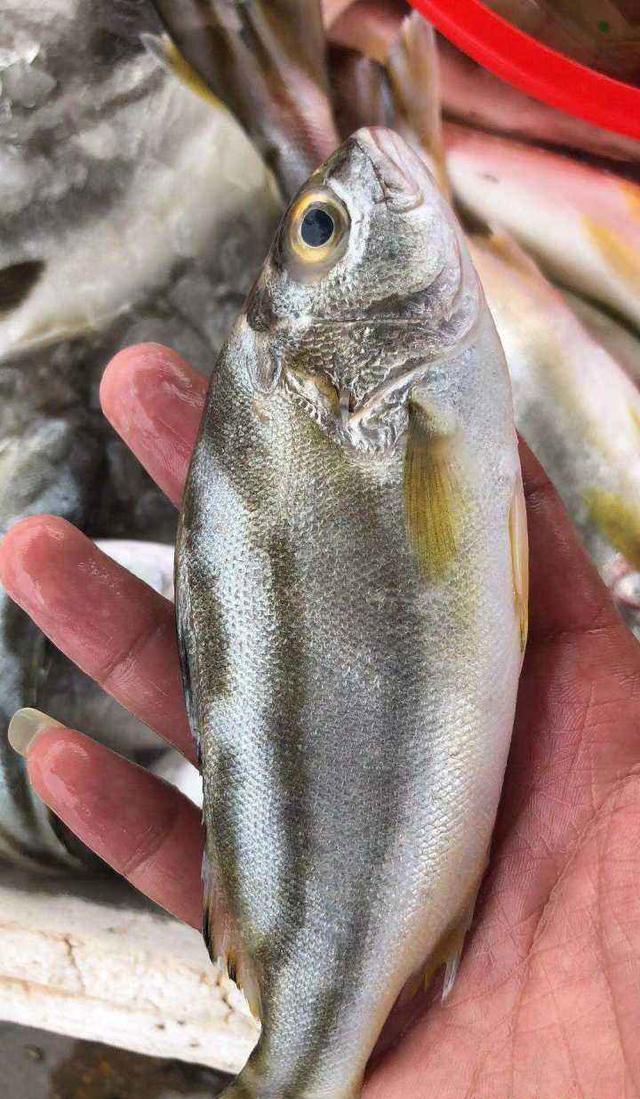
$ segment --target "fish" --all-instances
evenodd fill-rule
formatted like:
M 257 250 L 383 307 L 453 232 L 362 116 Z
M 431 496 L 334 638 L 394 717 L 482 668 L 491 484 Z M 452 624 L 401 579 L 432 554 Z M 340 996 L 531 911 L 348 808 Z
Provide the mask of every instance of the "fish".
M 444 131 L 448 173 L 456 199 L 464 213 L 482 225 L 507 232 L 537 260 L 545 273 L 562 285 L 617 313 L 628 325 L 640 328 L 640 184 L 556 153 L 445 122 Z
M 640 386 L 640 335 L 621 323 L 614 317 L 591 302 L 568 291 L 563 291 L 563 295 L 567 303 L 593 337 L 599 341 L 615 359 L 636 386 Z
M 0 74 L 0 535 L 23 517 L 49 511 L 73 522 L 91 537 L 129 540 L 135 561 L 147 560 L 150 541 L 174 545 L 176 512 L 99 414 L 98 388 L 105 363 L 124 345 L 150 339 L 172 346 L 207 374 L 266 253 L 282 208 L 267 169 L 229 112 L 205 102 L 162 70 L 144 48 L 143 35 L 161 30 L 148 5 L 113 4 L 110 0 L 54 1 L 36 6 L 4 0 Z M 32 705 L 100 736 L 136 758 L 149 750 L 150 732 L 100 692 L 50 645 L 2 590 L 0 594 L 0 722 L 6 727 L 16 708 Z M 71 837 L 31 792 L 23 762 L 0 736 L 0 856 L 27 867 L 66 872 L 78 867 L 78 852 Z
M 338 146 L 338 136 L 331 108 L 326 61 L 326 44 L 320 0 L 151 0 L 181 60 L 197 74 L 207 88 L 227 106 L 246 131 L 274 175 L 286 200 L 295 192 L 304 178 Z
M 606 580 L 614 586 L 621 578 L 619 563 L 614 571 L 612 562 L 623 560 L 626 574 L 640 571 L 640 393 L 615 353 L 615 345 L 603 341 L 599 332 L 577 315 L 560 290 L 549 284 L 533 260 L 507 235 L 496 233 L 488 237 L 474 236 L 469 244 L 509 364 L 518 430 L 543 464 L 580 533 L 582 540 Z
M 640 159 L 640 141 L 606 130 L 538 101 L 501 80 L 460 51 L 441 36 L 438 41 L 441 74 L 443 110 L 447 118 L 478 128 L 497 132 L 530 142 L 547 144 L 636 165 Z
M 420 973 L 427 981 L 445 965 L 444 993 L 452 986 L 487 856 L 507 758 L 527 625 L 527 534 L 510 384 L 504 355 L 456 219 L 423 161 L 401 136 L 376 128 L 357 131 L 310 177 L 284 215 L 264 266 L 218 360 L 187 480 L 176 554 L 176 611 L 187 707 L 202 766 L 206 834 L 204 935 L 212 958 L 221 958 L 262 1020 L 260 1043 L 223 1098 L 355 1099 L 380 1028 L 406 983 Z

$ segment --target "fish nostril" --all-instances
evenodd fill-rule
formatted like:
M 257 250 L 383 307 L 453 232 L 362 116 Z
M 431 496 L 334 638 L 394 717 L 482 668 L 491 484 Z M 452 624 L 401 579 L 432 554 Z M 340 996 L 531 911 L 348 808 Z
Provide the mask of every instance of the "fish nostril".
M 45 262 L 41 260 L 19 262 L 0 269 L 0 313 L 15 309 L 23 303 L 41 276 L 45 266 Z

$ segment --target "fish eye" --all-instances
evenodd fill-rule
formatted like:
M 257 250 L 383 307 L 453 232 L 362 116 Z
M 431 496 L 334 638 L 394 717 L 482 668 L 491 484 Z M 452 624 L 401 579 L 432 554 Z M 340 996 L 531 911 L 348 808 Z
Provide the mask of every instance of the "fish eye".
M 293 206 L 288 219 L 285 241 L 285 251 L 291 263 L 293 276 L 305 281 L 319 277 L 331 268 L 344 253 L 347 243 L 350 221 L 347 209 L 334 193 L 327 189 L 304 193 Z
M 335 222 L 330 212 L 320 206 L 312 206 L 303 217 L 300 227 L 300 235 L 303 242 L 310 247 L 315 248 L 322 247 L 329 243 L 335 231 Z

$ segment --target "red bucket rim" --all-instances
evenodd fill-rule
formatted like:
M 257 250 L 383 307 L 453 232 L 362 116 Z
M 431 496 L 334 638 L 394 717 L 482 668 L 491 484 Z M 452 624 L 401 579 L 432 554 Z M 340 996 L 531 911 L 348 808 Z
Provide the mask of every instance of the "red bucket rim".
M 496 75 L 524 92 L 552 106 L 604 128 L 640 140 L 640 89 L 607 76 L 577 62 L 543 44 L 510 23 L 477 0 L 410 0 L 411 4 L 418 10 L 452 43 Z

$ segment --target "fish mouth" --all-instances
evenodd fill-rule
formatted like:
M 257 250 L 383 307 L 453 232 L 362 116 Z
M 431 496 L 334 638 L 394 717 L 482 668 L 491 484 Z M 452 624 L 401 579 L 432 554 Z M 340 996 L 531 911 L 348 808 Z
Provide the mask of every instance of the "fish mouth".
M 354 135 L 354 142 L 367 157 L 372 165 L 381 188 L 381 196 L 377 201 L 400 213 L 408 212 L 421 206 L 425 202 L 424 183 L 426 167 L 417 154 L 405 140 L 391 130 L 381 127 L 362 128 Z

